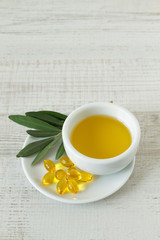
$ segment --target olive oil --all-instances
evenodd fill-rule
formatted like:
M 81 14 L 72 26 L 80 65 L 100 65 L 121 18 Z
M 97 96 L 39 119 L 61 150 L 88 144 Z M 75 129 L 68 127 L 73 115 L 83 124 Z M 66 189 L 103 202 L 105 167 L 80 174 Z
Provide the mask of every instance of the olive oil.
M 71 134 L 71 142 L 75 149 L 84 155 L 88 156 L 88 157 L 100 159 L 111 158 L 116 156 L 122 153 L 128 149 L 131 144 L 131 136 L 130 132 L 126 126 L 121 122 L 115 118 L 103 115 L 95 115 L 86 118 L 79 122 L 74 128 Z

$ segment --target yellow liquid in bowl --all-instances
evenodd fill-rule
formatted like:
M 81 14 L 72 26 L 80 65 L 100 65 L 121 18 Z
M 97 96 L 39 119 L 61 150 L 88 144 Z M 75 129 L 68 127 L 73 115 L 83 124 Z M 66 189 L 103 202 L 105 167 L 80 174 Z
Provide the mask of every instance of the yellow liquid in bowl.
M 74 128 L 71 134 L 71 142 L 75 149 L 84 155 L 85 155 L 92 158 L 102 159 L 111 158 L 116 156 L 122 153 L 128 149 L 131 144 L 131 136 L 130 132 L 126 126 L 121 122 L 115 118 L 103 115 L 95 115 L 86 118 L 79 122 Z

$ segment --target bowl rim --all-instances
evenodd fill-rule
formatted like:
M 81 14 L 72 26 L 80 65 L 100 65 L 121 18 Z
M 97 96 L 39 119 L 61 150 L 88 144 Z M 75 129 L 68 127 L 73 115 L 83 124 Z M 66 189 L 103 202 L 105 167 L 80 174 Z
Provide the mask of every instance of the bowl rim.
M 97 102 L 91 102 L 93 103 L 88 103 L 81 106 L 72 111 L 68 116 L 65 121 L 63 125 L 62 131 L 62 135 L 64 144 L 65 147 L 67 144 L 67 148 L 69 148 L 72 153 L 77 157 L 77 159 L 81 158 L 81 159 L 85 160 L 86 163 L 92 163 L 100 165 L 108 164 L 112 163 L 111 164 L 116 162 L 127 157 L 127 156 L 131 154 L 138 145 L 140 140 L 140 133 L 141 135 L 140 127 L 139 123 L 137 119 L 130 111 L 123 107 L 113 103 Z M 124 111 L 131 117 L 135 124 L 136 128 L 137 132 L 136 130 L 135 136 L 131 144 L 127 150 L 120 154 L 114 157 L 110 158 L 101 159 L 89 157 L 81 153 L 75 149 L 71 142 L 67 133 L 67 131 L 68 125 L 74 116 L 84 110 L 85 110 L 90 107 L 95 106 L 95 107 L 102 106 L 111 106 L 111 105 L 118 108 L 122 111 Z M 129 127 L 128 128 L 130 131 Z

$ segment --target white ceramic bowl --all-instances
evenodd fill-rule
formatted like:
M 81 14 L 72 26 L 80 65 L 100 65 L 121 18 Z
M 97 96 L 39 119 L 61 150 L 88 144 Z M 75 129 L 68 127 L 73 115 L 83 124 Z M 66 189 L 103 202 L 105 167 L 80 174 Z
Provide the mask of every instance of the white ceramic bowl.
M 94 174 L 101 175 L 111 174 L 117 172 L 121 170 L 129 164 L 134 158 L 137 151 L 140 139 L 140 127 L 138 122 L 134 115 L 126 109 L 120 106 L 110 103 L 103 103 L 90 103 L 82 106 L 73 111 L 67 118 L 64 123 L 62 131 L 62 135 L 65 149 L 67 154 L 73 163 L 82 170 L 87 171 Z M 105 115 L 114 117 L 121 121 L 130 131 L 132 139 L 132 142 L 129 148 L 124 152 L 116 157 L 104 159 L 97 159 L 88 157 L 82 154 L 75 149 L 71 143 L 70 139 L 71 133 L 74 127 L 82 120 L 87 117 L 94 115 Z

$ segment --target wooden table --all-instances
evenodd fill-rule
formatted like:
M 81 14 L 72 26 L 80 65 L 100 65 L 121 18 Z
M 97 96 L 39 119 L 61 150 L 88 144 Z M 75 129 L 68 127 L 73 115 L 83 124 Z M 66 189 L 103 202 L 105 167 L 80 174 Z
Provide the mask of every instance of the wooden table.
M 130 1 L 126 0 L 41 0 L 37 1 L 33 0 L 22 1 L 14 0 L 1 0 L 0 5 L 0 91 L 1 144 L 0 153 L 1 157 L 0 178 L 0 240 L 48 240 L 52 239 L 65 240 L 156 240 L 160 239 L 160 0 L 149 1 L 143 0 Z M 22 114 L 26 111 L 44 109 L 57 110 L 63 112 L 68 112 L 85 103 L 97 101 L 107 102 L 111 100 L 127 108 L 135 114 L 140 122 L 142 132 L 141 143 L 137 156 L 135 169 L 131 177 L 124 187 L 115 194 L 101 201 L 89 204 L 79 205 L 67 205 L 48 199 L 33 188 L 24 175 L 21 165 L 20 160 L 15 157 L 16 153 L 20 150 L 26 137 L 25 129 L 6 119 L 9 114 Z

